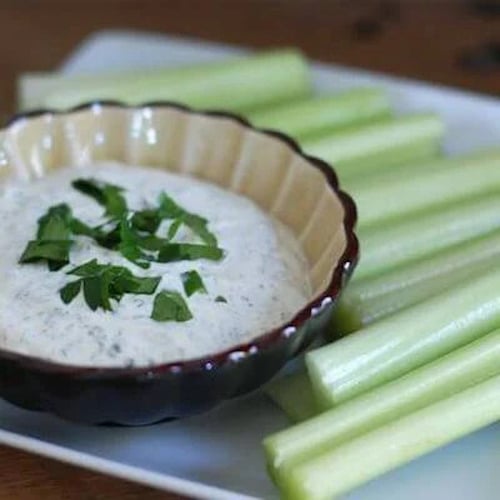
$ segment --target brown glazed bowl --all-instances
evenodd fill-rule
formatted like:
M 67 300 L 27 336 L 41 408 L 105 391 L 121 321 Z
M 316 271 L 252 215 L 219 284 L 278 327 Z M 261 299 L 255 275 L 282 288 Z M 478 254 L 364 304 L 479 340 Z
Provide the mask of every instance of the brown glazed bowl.
M 293 140 L 277 132 L 254 129 L 245 119 L 221 112 L 196 112 L 180 105 L 169 103 L 154 103 L 133 107 L 113 102 L 89 103 L 64 112 L 39 111 L 14 117 L 0 133 L 0 181 L 13 176 L 36 180 L 56 169 L 71 165 L 84 167 L 98 161 L 111 161 L 160 168 L 195 176 L 251 198 L 263 209 L 289 226 L 301 242 L 309 262 L 314 298 L 287 322 L 245 344 L 204 358 L 141 368 L 101 368 L 65 365 L 0 349 L 0 397 L 26 409 L 48 411 L 66 419 L 89 424 L 112 423 L 130 425 L 142 425 L 203 412 L 223 401 L 256 389 L 271 378 L 288 361 L 308 345 L 328 324 L 334 303 L 356 264 L 359 247 L 353 229 L 356 217 L 355 207 L 350 197 L 340 190 L 333 170 L 327 163 L 305 155 Z

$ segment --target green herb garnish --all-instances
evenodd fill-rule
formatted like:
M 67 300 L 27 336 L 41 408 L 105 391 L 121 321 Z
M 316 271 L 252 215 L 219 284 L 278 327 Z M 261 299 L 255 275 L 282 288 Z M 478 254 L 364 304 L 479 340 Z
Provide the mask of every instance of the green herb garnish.
M 83 288 L 83 292 L 84 298 L 88 306 L 93 310 L 100 308 L 104 310 L 112 310 L 110 299 L 113 299 L 119 302 L 125 294 L 143 294 L 152 295 L 156 290 L 161 280 L 161 277 L 137 277 L 127 268 L 120 266 L 106 265 L 100 264 L 94 259 L 71 270 L 66 274 L 77 276 L 81 279 L 69 283 L 60 290 L 60 295 L 63 302 L 67 304 L 73 301 Z
M 226 298 L 223 296 L 220 295 L 215 298 L 215 302 L 222 303 L 226 303 L 228 302 Z
M 192 260 L 205 259 L 218 261 L 222 259 L 224 255 L 224 251 L 217 247 L 199 244 L 183 243 L 168 243 L 160 249 L 157 260 L 162 263 L 179 261 L 184 260 Z
M 173 199 L 164 192 L 160 194 L 159 201 L 159 213 L 162 219 L 175 219 L 173 231 L 171 225 L 169 232 L 173 232 L 173 235 L 168 235 L 171 240 L 181 225 L 184 224 L 206 244 L 210 246 L 217 246 L 217 239 L 213 233 L 208 228 L 208 222 L 205 218 L 187 211 L 178 205 Z
M 141 247 L 141 238 L 133 229 L 129 220 L 125 218 L 120 221 L 120 242 L 118 245 L 117 250 L 128 260 L 145 269 L 150 267 L 150 263 L 155 257 L 144 252 Z
M 159 228 L 162 221 L 162 219 L 157 209 L 144 209 L 146 210 L 136 211 L 131 218 L 131 223 L 134 228 L 139 231 L 146 232 L 151 234 L 155 234 Z
M 65 285 L 60 291 L 60 296 L 62 300 L 66 305 L 72 302 L 80 292 L 82 283 L 82 280 L 76 280 L 78 281 L 71 282 Z
M 26 263 L 47 262 L 50 271 L 55 271 L 63 267 L 69 263 L 69 253 L 72 242 L 70 238 L 71 232 L 70 226 L 72 217 L 71 209 L 65 204 L 61 204 L 50 208 L 38 221 L 38 228 L 36 236 L 36 240 L 29 241 L 19 261 L 21 263 Z
M 106 214 L 113 218 L 102 226 L 92 227 L 75 218 L 71 219 L 71 229 L 75 234 L 87 236 L 93 239 L 101 246 L 119 251 L 126 258 L 135 264 L 143 268 L 148 268 L 152 261 L 165 262 L 203 258 L 218 260 L 223 257 L 222 250 L 217 248 L 217 240 L 215 236 L 208 228 L 208 221 L 199 215 L 186 211 L 164 192 L 160 194 L 157 208 L 150 208 L 129 213 L 125 199 L 122 194 L 123 189 L 118 186 L 104 183 L 91 179 L 78 179 L 73 182 L 73 187 L 83 193 L 91 197 L 106 208 Z M 205 245 L 185 244 L 177 243 L 172 247 L 168 247 L 182 225 L 186 226 L 205 243 Z M 165 238 L 158 237 L 156 233 L 163 220 L 173 220 Z M 157 258 L 151 253 L 160 252 Z M 206 247 L 215 247 L 213 251 Z
M 93 259 L 79 266 L 72 269 L 72 270 L 66 273 L 69 275 L 75 275 L 81 277 L 87 277 L 94 276 L 98 273 L 105 269 L 107 266 L 98 263 L 97 259 Z
M 172 223 L 169 228 L 167 234 L 167 240 L 170 241 L 174 239 L 183 222 L 182 221 L 181 219 L 177 219 L 172 222 Z
M 169 321 L 185 322 L 193 318 L 192 314 L 187 304 L 181 294 L 175 291 L 162 290 L 161 292 L 157 294 L 154 300 L 153 310 L 151 316 L 153 320 L 162 322 Z
M 36 239 L 29 241 L 20 259 L 21 263 L 47 261 L 50 270 L 57 270 L 70 263 L 69 254 L 73 236 L 85 236 L 94 240 L 98 245 L 121 253 L 126 259 L 143 268 L 149 268 L 152 261 L 162 263 L 198 259 L 219 260 L 224 257 L 224 251 L 217 246 L 217 238 L 208 228 L 208 220 L 184 209 L 165 193 L 161 193 L 156 207 L 135 211 L 129 210 L 121 187 L 92 179 L 77 179 L 72 184 L 75 189 L 104 206 L 106 219 L 102 224 L 94 227 L 73 216 L 71 209 L 67 204 L 54 205 L 39 219 Z M 141 294 L 154 295 L 162 277 L 138 277 L 125 267 L 99 263 L 94 259 L 70 270 L 67 274 L 77 278 L 64 286 L 59 292 L 62 301 L 69 305 L 81 292 L 90 310 L 112 310 L 112 300 L 119 302 L 125 294 Z M 192 315 L 183 297 L 178 292 L 163 290 L 155 298 L 151 317 L 158 321 L 188 321 Z M 207 293 L 202 279 L 196 270 L 192 270 L 181 274 L 185 293 L 189 297 L 196 293 Z M 182 226 L 186 226 L 203 243 L 184 243 L 173 241 Z M 169 220 L 171 224 L 163 237 L 157 234 L 163 221 Z M 215 301 L 226 301 L 222 296 Z
M 59 204 L 48 209 L 47 213 L 38 220 L 37 240 L 48 241 L 56 241 L 69 240 L 71 233 L 70 225 L 72 218 L 72 212 L 70 208 L 67 204 Z
M 181 274 L 181 278 L 183 283 L 184 290 L 188 298 L 197 292 L 203 293 L 207 293 L 205 286 L 201 277 L 197 271 L 191 270 Z
M 121 218 L 127 211 L 127 203 L 122 193 L 124 188 L 92 179 L 78 179 L 72 182 L 72 186 L 80 192 L 92 198 L 105 208 L 105 215 L 116 218 Z
M 121 239 L 120 234 L 120 220 L 112 220 L 98 226 L 94 227 L 88 225 L 76 218 L 73 218 L 71 222 L 71 229 L 74 235 L 80 235 L 92 238 L 96 243 L 105 248 L 110 249 L 116 249 L 120 243 Z
M 172 240 L 182 225 L 186 226 L 206 244 L 212 246 L 217 246 L 217 240 L 215 236 L 208 228 L 208 221 L 204 218 L 196 214 L 189 212 L 181 207 L 170 197 L 166 193 L 162 192 L 159 197 L 158 202 L 158 207 L 155 209 L 151 208 L 135 212 L 131 220 L 132 227 L 138 230 L 151 234 L 155 234 L 159 228 L 162 220 L 171 220 L 173 221 L 169 228 L 167 238 L 168 240 Z
M 24 264 L 29 263 L 34 263 L 46 261 L 50 270 L 55 271 L 60 269 L 69 263 L 69 252 L 72 242 L 69 240 L 56 240 L 52 241 L 32 240 L 28 244 L 20 258 L 19 262 Z
M 183 224 L 187 226 L 194 233 L 205 243 L 210 246 L 217 246 L 217 240 L 214 234 L 208 230 L 207 225 L 208 225 L 208 221 L 202 217 L 194 214 L 187 213 L 180 217 Z

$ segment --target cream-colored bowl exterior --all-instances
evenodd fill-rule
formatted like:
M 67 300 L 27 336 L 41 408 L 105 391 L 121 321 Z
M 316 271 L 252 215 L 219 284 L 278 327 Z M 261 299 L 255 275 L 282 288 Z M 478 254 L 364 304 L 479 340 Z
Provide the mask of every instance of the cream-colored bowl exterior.
M 260 132 L 231 117 L 195 113 L 173 106 L 147 106 L 135 108 L 96 104 L 80 110 L 61 114 L 48 113 L 32 117 L 20 118 L 0 132 L 0 178 L 5 179 L 15 177 L 34 181 L 56 169 L 71 166 L 89 168 L 97 162 L 110 161 L 136 165 L 163 169 L 206 180 L 252 199 L 263 209 L 290 227 L 301 243 L 308 258 L 311 279 L 315 297 L 328 287 L 335 268 L 346 248 L 347 242 L 343 204 L 320 169 L 311 167 L 310 162 L 286 142 L 274 136 Z

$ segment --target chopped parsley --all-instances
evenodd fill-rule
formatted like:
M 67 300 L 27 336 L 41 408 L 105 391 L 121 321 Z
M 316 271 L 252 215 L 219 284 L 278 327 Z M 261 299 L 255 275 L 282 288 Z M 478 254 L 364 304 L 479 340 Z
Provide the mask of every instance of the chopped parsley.
M 186 295 L 189 297 L 198 292 L 203 293 L 207 293 L 205 286 L 201 277 L 196 270 L 191 270 L 181 274 L 181 278 L 183 283 L 183 287 Z
M 38 224 L 37 239 L 45 241 L 60 241 L 70 239 L 71 232 L 70 225 L 72 218 L 72 212 L 70 208 L 67 204 L 59 204 L 48 209 L 47 213 L 38 220 Z
M 77 280 L 69 283 L 60 290 L 61 299 L 67 304 L 72 302 L 78 295 L 82 289 L 85 301 L 90 308 L 95 311 L 99 308 L 108 311 L 113 310 L 109 299 L 113 299 L 119 302 L 125 294 L 143 294 L 150 295 L 154 294 L 161 280 L 161 277 L 137 277 L 126 267 L 100 264 L 94 259 L 71 270 L 66 274 L 77 276 Z
M 78 179 L 72 182 L 72 186 L 81 193 L 92 198 L 98 203 L 105 208 L 105 215 L 116 218 L 122 217 L 127 211 L 127 204 L 123 194 L 123 188 L 110 184 L 101 182 L 94 179 Z
M 187 243 L 168 243 L 161 248 L 158 254 L 158 262 L 172 262 L 184 260 L 192 260 L 205 259 L 218 261 L 222 259 L 224 255 L 223 249 L 216 247 L 206 245 Z
M 215 302 L 220 303 L 226 303 L 228 302 L 226 298 L 223 296 L 219 295 L 215 298 Z
M 184 322 L 193 318 L 192 314 L 186 302 L 180 293 L 176 291 L 163 290 L 155 296 L 152 314 L 151 313 L 151 318 L 159 322 L 171 321 Z
M 93 199 L 104 208 L 104 223 L 94 227 L 75 217 L 67 204 L 54 205 L 39 219 L 36 239 L 29 241 L 20 259 L 20 263 L 46 262 L 50 270 L 54 271 L 70 264 L 70 251 L 74 237 L 83 236 L 90 238 L 98 245 L 119 253 L 129 261 L 144 269 L 149 268 L 152 262 L 165 263 L 187 260 L 207 259 L 217 261 L 224 257 L 224 252 L 218 245 L 216 236 L 209 230 L 207 219 L 184 209 L 165 193 L 161 193 L 155 206 L 135 211 L 129 209 L 121 187 L 92 179 L 78 179 L 72 182 L 72 186 L 81 193 Z M 98 309 L 109 311 L 113 310 L 112 301 L 120 302 L 125 294 L 139 294 L 154 295 L 162 277 L 137 277 L 126 267 L 100 263 L 94 259 L 70 270 L 66 274 L 77 278 L 65 285 L 59 292 L 62 301 L 69 305 L 81 292 L 87 305 L 94 311 Z M 193 317 L 186 302 L 178 291 L 163 290 L 155 296 L 151 318 L 157 321 L 187 321 Z M 188 298 L 196 293 L 207 293 L 203 280 L 195 269 L 181 274 L 184 291 Z M 189 229 L 199 242 L 176 242 L 175 238 L 183 225 Z M 170 221 L 165 235 L 158 234 L 164 221 Z M 215 302 L 227 302 L 223 297 L 218 296 Z
M 181 225 L 185 225 L 208 246 L 217 246 L 217 238 L 208 228 L 208 222 L 205 218 L 187 211 L 178 205 L 173 199 L 164 192 L 160 194 L 158 211 L 162 219 L 174 219 L 174 222 L 170 228 L 169 233 L 173 232 L 173 234 L 169 234 L 169 239 L 172 239 Z
M 47 262 L 50 271 L 57 271 L 69 263 L 69 254 L 72 243 L 70 226 L 72 217 L 71 209 L 65 203 L 51 207 L 38 221 L 38 228 L 35 240 L 29 241 L 23 253 L 20 258 L 19 262 L 23 264 L 30 263 Z
M 131 225 L 130 221 L 124 218 L 120 222 L 120 242 L 117 247 L 117 250 L 128 260 L 140 267 L 146 269 L 150 267 L 150 262 L 155 259 L 152 255 L 146 253 L 141 247 L 141 238 L 134 230 Z
M 162 221 L 157 209 L 145 209 L 140 211 L 136 211 L 133 215 L 131 219 L 131 224 L 136 230 L 152 234 L 156 234 Z
M 71 240 L 56 240 L 52 241 L 32 240 L 28 244 L 20 258 L 19 262 L 25 264 L 46 261 L 50 271 L 56 271 L 67 265 L 69 262 L 69 253 L 72 242 Z
M 167 240 L 170 241 L 175 237 L 178 231 L 182 225 L 182 223 L 181 219 L 175 219 L 171 224 L 168 230 L 167 235 Z
M 181 207 L 170 197 L 164 191 L 159 196 L 157 208 L 150 208 L 135 212 L 131 220 L 132 226 L 139 231 L 155 234 L 164 220 L 171 220 L 172 222 L 168 230 L 167 239 L 172 240 L 176 235 L 181 226 L 184 225 L 188 228 L 207 245 L 212 246 L 217 246 L 217 238 L 208 228 L 208 220 Z
M 169 262 L 181 260 L 195 260 L 199 259 L 220 260 L 224 255 L 222 250 L 217 247 L 217 238 L 208 228 L 208 221 L 199 215 L 186 211 L 164 192 L 159 195 L 157 207 L 134 211 L 128 210 L 122 188 L 91 179 L 77 179 L 72 184 L 74 188 L 91 197 L 106 208 L 106 214 L 112 218 L 100 226 L 92 227 L 75 218 L 70 218 L 70 228 L 74 234 L 87 236 L 103 247 L 119 251 L 126 259 L 143 268 L 148 268 L 151 262 Z M 186 225 L 204 244 L 177 243 L 172 242 L 182 225 Z M 160 237 L 156 234 L 164 220 L 172 221 L 165 237 Z

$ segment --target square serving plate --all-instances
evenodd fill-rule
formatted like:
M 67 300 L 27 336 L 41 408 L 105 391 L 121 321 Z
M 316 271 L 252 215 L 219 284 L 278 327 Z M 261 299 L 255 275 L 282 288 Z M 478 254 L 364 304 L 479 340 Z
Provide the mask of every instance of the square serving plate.
M 239 400 L 230 402 L 205 415 L 174 422 L 139 428 L 101 427 L 85 427 L 62 421 L 49 415 L 27 412 L 0 401 L 0 443 L 191 497 L 211 499 L 277 498 L 277 493 L 266 475 L 260 443 L 264 436 L 288 425 L 285 416 L 261 394 L 257 393 Z M 500 425 L 498 423 L 383 476 L 354 491 L 344 498 L 352 500 L 494 500 L 500 490 Z M 333 65 L 314 64 L 314 83 L 320 92 L 362 85 L 382 86 L 388 91 L 396 110 L 400 112 L 434 110 L 442 115 L 448 127 L 445 149 L 452 154 L 487 145 L 500 145 L 500 101 L 494 98 Z M 215 60 L 247 51 L 223 45 L 156 35 L 115 31 L 99 33 L 84 42 L 60 68 L 63 73 L 72 74 L 184 64 Z

